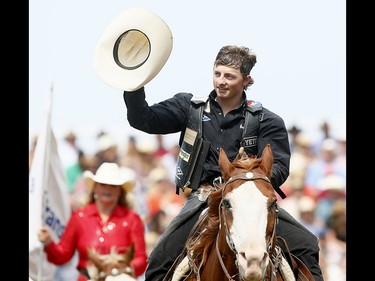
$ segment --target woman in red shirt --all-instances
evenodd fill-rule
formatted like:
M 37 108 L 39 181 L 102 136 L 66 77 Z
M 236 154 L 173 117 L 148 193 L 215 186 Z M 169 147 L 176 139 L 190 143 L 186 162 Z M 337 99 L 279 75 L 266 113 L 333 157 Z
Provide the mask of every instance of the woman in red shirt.
M 44 245 L 44 250 L 47 255 L 48 261 L 57 265 L 61 265 L 68 262 L 73 256 L 76 249 L 79 254 L 79 260 L 77 266 L 80 273 L 77 281 L 84 281 L 88 280 L 87 275 L 88 248 L 94 248 L 99 254 L 109 254 L 114 245 L 119 253 L 124 253 L 134 243 L 134 257 L 130 265 L 134 277 L 140 277 L 144 272 L 147 265 L 147 260 L 144 224 L 139 215 L 127 206 L 126 197 L 126 193 L 134 187 L 135 182 L 125 178 L 120 167 L 115 163 L 104 162 L 98 169 L 95 175 L 87 170 L 84 174 L 88 189 L 90 189 L 88 203 L 82 207 L 73 212 L 58 243 L 52 240 L 49 230 L 45 227 L 41 227 L 38 233 L 38 238 Z

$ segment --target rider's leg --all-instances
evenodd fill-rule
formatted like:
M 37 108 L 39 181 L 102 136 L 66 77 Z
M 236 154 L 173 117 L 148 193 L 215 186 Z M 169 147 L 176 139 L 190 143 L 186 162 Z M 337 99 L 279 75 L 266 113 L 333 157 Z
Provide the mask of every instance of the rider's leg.
M 145 275 L 145 281 L 157 281 L 162 280 L 175 260 L 183 250 L 190 231 L 195 225 L 202 210 L 207 207 L 207 203 L 200 201 L 196 195 L 192 193 L 178 215 L 173 219 L 168 227 L 155 246 L 148 260 L 149 263 Z
M 289 249 L 291 253 L 298 257 L 309 269 L 313 276 L 316 281 L 323 281 L 322 271 L 319 265 L 319 242 L 317 237 L 296 220 L 285 210 L 279 207 L 279 222 L 277 226 L 276 231 L 277 235 L 280 236 L 286 240 Z

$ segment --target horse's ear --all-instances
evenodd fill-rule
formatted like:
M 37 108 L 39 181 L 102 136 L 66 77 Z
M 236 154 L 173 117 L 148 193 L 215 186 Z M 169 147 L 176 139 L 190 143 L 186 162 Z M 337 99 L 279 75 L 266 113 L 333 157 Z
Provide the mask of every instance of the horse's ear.
M 219 166 L 221 170 L 222 174 L 222 178 L 226 181 L 230 178 L 230 175 L 234 168 L 234 167 L 229 160 L 226 153 L 223 148 L 220 147 L 219 158 Z
M 134 257 L 134 251 L 135 251 L 134 247 L 134 243 L 133 243 L 124 254 L 125 259 L 130 265 L 131 260 L 132 261 Z
M 265 148 L 263 150 L 261 158 L 262 160 L 260 167 L 266 174 L 269 178 L 272 176 L 272 170 L 273 160 L 273 155 L 270 144 L 267 144 Z

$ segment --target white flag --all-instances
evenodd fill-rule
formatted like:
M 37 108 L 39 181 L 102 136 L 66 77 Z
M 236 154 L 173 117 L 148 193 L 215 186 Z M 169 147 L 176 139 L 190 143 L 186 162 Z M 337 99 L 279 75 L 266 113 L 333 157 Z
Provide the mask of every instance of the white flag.
M 56 243 L 60 239 L 71 213 L 69 202 L 69 195 L 64 170 L 58 152 L 56 140 L 50 124 L 51 108 L 51 100 L 48 107 L 48 112 L 44 129 L 39 133 L 33 159 L 30 170 L 29 177 L 29 276 L 34 280 L 53 281 L 56 266 L 48 262 L 42 248 L 42 243 L 38 240 L 37 233 L 41 225 L 49 227 L 52 238 Z

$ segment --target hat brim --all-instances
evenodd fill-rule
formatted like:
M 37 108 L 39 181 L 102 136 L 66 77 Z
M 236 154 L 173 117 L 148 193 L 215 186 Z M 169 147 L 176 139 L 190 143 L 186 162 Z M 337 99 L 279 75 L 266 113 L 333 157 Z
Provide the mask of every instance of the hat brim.
M 156 76 L 165 64 L 169 57 L 172 50 L 173 43 L 173 39 L 171 31 L 166 23 L 157 15 L 152 12 L 140 7 L 133 7 L 124 11 L 112 20 L 104 32 L 97 45 L 94 56 L 93 63 L 94 69 L 101 79 L 112 87 L 122 90 L 129 91 L 134 91 L 142 87 Z M 122 62 L 129 60 L 136 63 L 128 66 Z M 139 34 L 142 38 L 137 40 Z
M 90 191 L 93 189 L 95 182 L 107 184 L 117 185 L 122 187 L 126 192 L 131 192 L 136 184 L 136 181 L 134 180 L 129 180 L 124 183 L 120 184 L 115 183 L 117 182 L 113 182 L 109 183 L 106 179 L 106 181 L 103 181 L 99 178 L 95 177 L 95 175 L 90 171 L 88 170 L 83 173 L 84 182 L 89 191 Z

